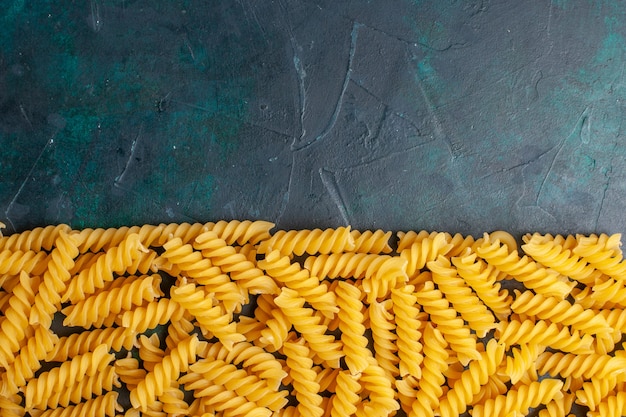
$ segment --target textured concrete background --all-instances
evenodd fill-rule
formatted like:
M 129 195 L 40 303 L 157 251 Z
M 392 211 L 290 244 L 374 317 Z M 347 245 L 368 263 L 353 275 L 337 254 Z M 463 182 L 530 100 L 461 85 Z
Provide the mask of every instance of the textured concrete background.
M 530 231 L 559 233 L 626 232 L 623 128 L 625 91 L 626 3 L 614 1 L 332 1 L 144 1 L 140 0 L 42 1 L 2 0 L 0 42 L 0 219 L 9 225 L 9 232 L 64 221 L 77 228 L 128 224 L 258 218 L 276 221 L 281 228 L 351 225 L 358 228 L 423 229 L 470 233 L 504 229 L 518 234 Z

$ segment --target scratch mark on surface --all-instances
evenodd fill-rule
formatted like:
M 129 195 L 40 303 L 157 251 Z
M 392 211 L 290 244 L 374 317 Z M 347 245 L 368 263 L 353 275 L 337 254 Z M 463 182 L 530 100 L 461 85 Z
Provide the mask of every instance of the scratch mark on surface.
M 244 4 L 243 0 L 237 0 L 241 7 L 244 13 L 246 20 L 251 21 L 251 20 L 248 14 L 248 8 L 252 16 L 255 23 L 261 32 L 261 34 L 266 44 L 270 44 L 266 34 L 265 30 L 261 24 L 255 11 L 253 5 Z
M 103 24 L 101 15 L 100 8 L 99 0 L 90 0 L 90 10 L 91 12 L 89 18 L 89 25 L 92 30 L 97 34 L 101 29 Z
M 553 11 L 553 7 L 552 0 L 547 0 L 549 5 L 548 16 L 547 24 L 546 29 L 546 34 L 548 39 L 550 38 L 551 34 L 551 26 Z
M 580 133 L 580 138 L 583 144 L 587 144 L 590 142 L 591 130 L 591 119 L 593 111 L 593 107 L 589 107 L 589 111 L 585 114 L 584 114 L 581 122 Z
M 114 184 L 118 184 L 118 183 L 122 182 L 131 163 L 136 151 L 136 146 L 141 136 L 141 131 L 142 133 L 143 125 L 139 131 L 137 135 L 132 142 L 130 150 L 130 154 L 122 171 L 114 180 Z
M 334 174 L 333 172 L 324 168 L 319 168 L 319 174 L 323 184 L 327 190 L 332 200 L 337 207 L 340 213 L 342 219 L 345 225 L 349 225 L 350 224 L 347 213 L 347 209 L 344 201 L 340 194 L 339 188 Z
M 357 22 L 353 22 L 351 33 L 351 41 L 343 84 L 335 105 L 334 110 L 325 128 L 318 136 L 304 144 L 303 146 L 299 146 L 295 141 L 292 145 L 292 150 L 298 150 L 303 149 L 320 140 L 327 136 L 334 126 L 337 120 L 341 110 L 345 93 L 349 84 L 351 77 L 354 57 L 356 49 L 356 45 L 358 37 L 358 28 L 362 25 Z M 301 121 L 303 125 L 301 139 L 304 137 L 305 133 L 304 124 L 304 107 L 306 103 L 302 103 Z M 297 67 L 301 64 L 298 58 L 297 64 L 295 61 L 297 71 L 301 70 Z M 302 86 L 301 82 L 301 97 L 303 97 Z M 294 61 L 296 58 L 294 55 Z
M 15 232 L 16 229 L 12 221 L 9 213 L 16 202 L 19 196 L 23 190 L 35 169 L 38 164 L 46 151 L 54 142 L 54 136 L 46 142 L 33 164 L 25 177 L 16 193 L 11 200 L 8 205 L 4 213 L 7 220 Z
M 605 173 L 606 181 L 603 188 L 602 195 L 598 212 L 595 220 L 595 224 L 594 229 L 598 228 L 599 219 L 601 215 L 608 188 L 609 188 L 611 180 L 612 166 L 612 164 L 606 171 Z
M 183 39 L 184 44 L 189 52 L 193 62 L 196 62 L 196 58 L 194 52 L 188 37 L 185 33 L 185 35 Z
M 344 171 L 352 169 L 361 168 L 374 163 L 391 159 L 399 155 L 404 155 L 408 153 L 423 147 L 430 144 L 436 140 L 432 138 L 432 140 L 425 142 L 403 149 L 385 154 L 383 155 L 365 159 L 358 163 L 353 165 L 346 165 L 342 166 L 341 170 Z
M 331 131 L 337 120 L 340 112 L 345 94 L 351 77 L 354 57 L 356 49 L 356 45 L 358 38 L 358 30 L 360 25 L 358 22 L 354 22 L 351 32 L 351 40 L 347 65 L 344 77 L 344 80 L 341 91 L 337 100 L 334 111 L 326 127 L 322 133 L 315 138 L 315 141 L 321 140 Z
M 546 153 L 556 149 L 557 149 L 549 165 L 548 171 L 542 180 L 538 191 L 536 196 L 535 205 L 539 207 L 539 200 L 541 196 L 545 182 L 552 172 L 556 161 L 564 147 L 564 146 L 568 139 L 576 135 L 576 134 L 580 135 L 580 132 L 583 126 L 584 120 L 588 117 L 589 107 L 587 106 L 581 114 L 578 119 L 571 133 L 567 137 L 562 139 L 558 145 L 556 145 L 546 152 Z M 538 158 L 544 155 L 545 153 L 543 153 Z
M 612 177 L 611 174 L 612 174 L 613 166 L 612 162 L 613 156 L 609 164 L 609 168 L 604 171 L 604 175 L 606 179 L 606 181 L 603 187 L 602 193 L 602 197 L 600 203 L 599 209 L 595 220 L 595 224 L 594 229 L 597 230 L 599 221 L 602 211 L 608 189 L 609 189 Z M 615 142 L 612 150 L 610 154 L 614 156 L 616 154 L 615 151 L 617 146 L 617 142 Z
M 299 136 L 295 135 L 291 145 L 291 150 L 296 150 L 298 141 L 299 143 L 306 134 L 304 126 L 304 119 L 307 105 L 306 86 L 305 84 L 306 72 L 302 64 L 298 51 L 301 49 L 296 39 L 292 29 L 286 17 L 287 11 L 285 4 L 281 1 L 277 2 L 282 10 L 282 16 L 284 21 L 284 25 L 289 35 L 289 39 L 292 51 L 292 62 L 295 70 L 298 87 L 299 113 L 300 131 Z
M 410 39 L 394 34 L 375 26 L 359 21 L 359 24 L 363 27 L 382 34 L 390 38 L 413 47 L 415 46 L 419 46 L 427 50 L 435 52 L 444 52 L 453 49 L 462 48 L 466 46 L 466 43 L 462 42 L 453 42 L 441 48 L 438 48 L 423 42 L 417 39 Z M 323 10 L 329 13 L 337 13 L 334 11 L 329 11 L 321 6 L 317 2 L 305 1 L 308 3 L 313 4 L 321 10 Z M 356 17 L 343 13 L 340 15 L 347 20 L 352 20 Z
M 423 97 L 430 117 L 432 121 L 434 127 L 433 132 L 436 139 L 439 139 L 445 143 L 447 147 L 452 160 L 455 160 L 460 154 L 460 145 L 455 145 L 447 136 L 444 131 L 442 123 L 436 113 L 436 108 L 434 104 L 425 90 L 421 80 L 417 83 Z
M 504 173 L 512 171 L 518 168 L 523 168 L 529 165 L 529 164 L 537 159 L 542 156 L 545 152 L 543 153 L 537 157 L 533 158 L 530 160 L 519 163 L 518 164 L 491 172 L 483 176 L 478 178 L 478 180 L 483 180 L 491 177 L 495 175 Z
M 273 133 L 282 136 L 286 137 L 291 138 L 294 136 L 287 133 L 283 132 L 271 128 L 257 123 L 246 121 L 244 121 L 243 124 L 265 130 L 265 131 Z
M 295 138 L 292 144 L 291 149 L 293 150 L 297 149 L 296 143 L 300 141 L 304 138 L 306 131 L 304 125 L 304 120 L 307 104 L 307 100 L 305 83 L 306 73 L 302 65 L 300 58 L 297 54 L 296 50 L 296 46 L 293 46 L 294 51 L 293 60 L 293 64 L 297 75 L 300 107 L 300 136 Z M 292 43 L 295 43 L 295 38 L 291 37 Z
M 295 157 L 295 153 L 292 153 L 292 160 L 290 172 L 286 191 L 283 197 L 279 211 L 275 221 L 275 223 L 279 223 L 286 210 L 288 204 L 290 199 L 290 192 L 292 188 L 293 184 L 295 165 L 296 164 Z
M 32 131 L 33 127 L 33 126 L 27 114 L 23 105 L 24 104 L 20 104 L 19 106 L 21 115 L 25 120 L 31 129 Z

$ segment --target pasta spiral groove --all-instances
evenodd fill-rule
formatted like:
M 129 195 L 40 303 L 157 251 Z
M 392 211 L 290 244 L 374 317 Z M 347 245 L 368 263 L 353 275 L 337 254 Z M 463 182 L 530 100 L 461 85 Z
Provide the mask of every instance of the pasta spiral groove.
M 105 283 L 113 280 L 113 273 L 124 273 L 126 268 L 133 264 L 134 260 L 138 258 L 141 251 L 147 251 L 141 244 L 140 236 L 135 233 L 129 235 L 120 244 L 109 249 L 104 256 L 99 257 L 94 265 L 88 269 L 84 270 L 72 280 L 61 301 L 69 301 L 75 303 L 83 299 L 89 294 L 93 294 L 96 290 L 104 287 Z
M 555 271 L 549 269 L 541 268 L 533 261 L 526 256 L 520 258 L 516 250 L 509 253 L 507 246 L 501 244 L 499 240 L 491 242 L 487 233 L 481 241 L 476 241 L 476 253 L 481 257 L 498 269 L 512 276 L 529 288 L 543 295 L 557 297 L 561 300 L 570 293 L 572 286 L 560 279 L 560 275 Z
M 441 332 L 452 349 L 458 353 L 459 359 L 463 365 L 467 365 L 470 360 L 476 360 L 481 357 L 476 347 L 476 339 L 472 335 L 467 327 L 464 326 L 463 319 L 457 316 L 457 312 L 451 308 L 448 302 L 440 291 L 435 289 L 433 282 L 427 282 L 422 289 L 416 293 L 417 302 L 422 306 L 425 312 L 429 314 L 432 322 L 437 325 L 437 329 Z
M 130 400 L 134 407 L 139 408 L 139 406 L 144 412 L 148 407 L 156 398 L 156 396 L 162 395 L 166 388 L 170 385 L 172 381 L 176 380 L 181 372 L 185 372 L 188 368 L 190 364 L 194 363 L 196 359 L 196 350 L 198 343 L 198 339 L 195 334 L 182 342 L 166 356 L 164 357 L 162 362 L 158 363 L 155 367 L 153 371 L 148 373 L 145 377 L 130 394 Z
M 488 342 L 485 352 L 481 352 L 481 359 L 470 362 L 468 369 L 464 371 L 445 396 L 439 403 L 439 412 L 442 417 L 448 417 L 457 416 L 465 412 L 468 404 L 472 403 L 476 394 L 480 391 L 481 386 L 486 384 L 490 376 L 496 372 L 499 364 L 503 359 L 505 350 L 503 345 L 499 344 L 493 339 Z
M 363 305 L 360 300 L 361 296 L 361 291 L 356 287 L 340 280 L 335 290 L 337 297 L 339 327 L 342 333 L 341 337 L 346 364 L 352 375 L 360 374 L 368 365 L 368 359 L 371 355 L 371 351 L 367 348 L 368 340 L 365 336 L 365 327 L 362 322 L 364 318 L 362 313 Z
M 55 242 L 55 247 L 51 253 L 47 271 L 44 274 L 42 282 L 39 287 L 39 292 L 35 298 L 34 305 L 30 312 L 29 323 L 34 324 L 38 323 L 49 328 L 51 324 L 52 320 L 51 316 L 58 308 L 62 299 L 62 294 L 66 289 L 66 284 L 71 277 L 69 271 L 74 266 L 74 259 L 79 254 L 77 246 L 79 242 L 77 235 L 69 235 L 61 230 Z
M 342 355 L 342 344 L 335 340 L 334 336 L 325 334 L 327 328 L 320 324 L 320 317 L 315 315 L 311 309 L 304 307 L 305 299 L 299 296 L 296 291 L 287 288 L 283 288 L 280 295 L 274 299 L 276 304 L 292 322 L 295 329 L 300 332 L 315 353 L 332 367 L 339 367 L 339 360 Z
M 392 290 L 391 296 L 392 306 L 396 324 L 397 350 L 399 361 L 399 372 L 400 376 L 405 376 L 411 374 L 417 378 L 421 378 L 421 370 L 420 366 L 423 360 L 422 350 L 423 346 L 419 341 L 422 336 L 420 331 L 421 323 L 418 318 L 420 311 L 417 305 L 417 298 L 414 293 L 414 286 L 406 286 Z
M 258 252 L 262 254 L 267 253 L 273 250 L 279 250 L 282 255 L 289 255 L 294 254 L 299 256 L 305 253 L 312 255 L 318 253 L 323 254 L 336 253 L 354 250 L 355 243 L 350 231 L 350 227 L 340 227 L 336 229 L 325 229 L 278 231 L 272 235 L 269 239 L 262 241 L 259 245 Z
M 301 416 L 321 417 L 325 411 L 321 408 L 322 398 L 319 393 L 320 389 L 320 385 L 316 380 L 317 375 L 313 369 L 313 361 L 309 357 L 310 350 L 305 344 L 304 338 L 294 342 L 287 342 L 283 348 L 283 352 L 286 357 L 290 375 L 293 380 L 292 384 L 294 388 L 295 396 L 298 402 L 297 408 Z
M 582 306 L 575 304 L 571 304 L 567 301 L 534 293 L 530 291 L 521 292 L 515 290 L 515 300 L 511 306 L 512 310 L 518 314 L 524 314 L 536 316 L 541 319 L 561 322 L 563 325 L 567 325 L 586 334 L 600 334 L 605 336 L 612 331 L 601 315 L 596 315 L 590 310 L 585 310 Z

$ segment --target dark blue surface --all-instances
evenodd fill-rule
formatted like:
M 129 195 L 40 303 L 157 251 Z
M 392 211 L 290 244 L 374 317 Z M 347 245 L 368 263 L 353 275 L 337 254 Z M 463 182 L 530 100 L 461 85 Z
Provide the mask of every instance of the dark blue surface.
M 423 229 L 470 233 L 506 229 L 517 234 L 533 231 L 560 233 L 621 232 L 626 231 L 623 129 L 624 99 L 625 3 L 612 1 L 318 1 L 42 1 L 4 0 L 0 9 L 0 219 L 13 231 L 64 221 L 75 227 L 230 219 L 259 218 L 277 222 L 280 228 L 323 227 L 351 224 L 356 228 Z

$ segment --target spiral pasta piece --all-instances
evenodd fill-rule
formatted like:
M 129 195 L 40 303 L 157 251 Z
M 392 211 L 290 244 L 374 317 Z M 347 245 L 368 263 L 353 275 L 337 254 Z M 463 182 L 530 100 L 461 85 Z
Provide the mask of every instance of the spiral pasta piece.
M 369 230 L 363 231 L 353 230 L 349 233 L 354 241 L 353 252 L 360 253 L 387 254 L 393 251 L 389 244 L 389 240 L 392 235 L 392 231 L 385 232 L 379 229 L 372 232 Z
M 538 372 L 542 374 L 547 373 L 554 376 L 570 377 L 583 377 L 587 379 L 596 378 L 603 378 L 623 371 L 626 365 L 626 358 L 622 357 L 596 354 L 594 353 L 577 355 L 558 352 L 546 352 L 538 357 L 536 364 Z
M 69 301 L 75 303 L 85 298 L 87 294 L 92 294 L 98 289 L 103 288 L 106 282 L 112 281 L 114 277 L 113 273 L 124 273 L 129 266 L 138 258 L 140 253 L 147 250 L 142 246 L 139 234 L 134 233 L 129 235 L 117 246 L 111 247 L 104 256 L 99 257 L 95 264 L 88 269 L 82 271 L 78 276 L 74 277 L 63 296 L 62 301 Z
M 584 309 L 581 305 L 571 304 L 567 301 L 534 293 L 530 291 L 521 292 L 515 290 L 515 300 L 511 306 L 512 310 L 516 313 L 536 316 L 541 319 L 554 321 L 569 326 L 583 333 L 588 334 L 608 335 L 611 330 L 603 316 L 595 314 L 593 311 Z
M 547 296 L 552 296 L 561 299 L 565 298 L 570 292 L 572 287 L 571 283 L 561 280 L 561 276 L 554 270 L 543 268 L 526 256 L 520 258 L 516 250 L 509 253 L 508 247 L 501 244 L 499 240 L 491 242 L 488 234 L 485 234 L 482 242 L 477 241 L 476 253 L 490 264 L 494 265 L 497 269 L 510 275 L 530 289 Z
M 340 371 L 337 376 L 336 388 L 336 392 L 331 398 L 331 403 L 332 405 L 330 413 L 331 417 L 348 417 L 353 415 L 357 410 L 356 404 L 361 399 L 357 393 L 361 387 L 356 377 L 352 375 L 347 371 Z
M 286 255 L 294 254 L 298 256 L 302 255 L 306 253 L 310 255 L 321 254 L 339 253 L 354 250 L 355 243 L 350 231 L 350 227 L 340 227 L 336 229 L 325 229 L 278 231 L 269 238 L 261 242 L 258 248 L 258 252 L 262 254 L 268 253 L 274 250 L 279 250 L 281 254 Z
M 80 381 L 69 387 L 65 387 L 59 390 L 55 390 L 49 397 L 44 398 L 47 408 L 66 407 L 71 403 L 77 404 L 85 400 L 91 399 L 94 395 L 99 396 L 108 391 L 121 387 L 114 366 L 107 366 L 101 371 L 92 376 L 87 376 Z
M 173 238 L 164 245 L 165 251 L 162 257 L 180 269 L 176 274 L 184 273 L 187 276 L 194 279 L 197 283 L 202 284 L 207 291 L 213 293 L 213 297 L 220 302 L 228 313 L 240 311 L 241 307 L 247 300 L 247 293 L 234 282 L 218 266 L 214 266 L 209 259 L 203 257 L 202 253 L 193 249 L 192 244 L 184 244 L 180 238 Z
M 447 362 L 448 356 L 446 349 L 447 344 L 441 332 L 429 323 L 425 326 L 424 335 L 424 365 L 421 380 L 419 378 L 418 389 L 408 414 L 409 417 L 422 416 L 434 416 L 434 412 L 440 402 L 439 398 L 444 394 L 442 387 L 445 381 L 444 372 L 448 366 Z
M 16 395 L 6 396 L 0 395 L 0 412 L 3 417 L 22 417 L 25 415 L 25 411 L 24 407 L 20 405 L 21 399 L 20 395 L 14 394 Z
M 414 292 L 414 287 L 410 286 L 393 289 L 391 295 L 392 307 L 395 318 L 396 325 L 397 347 L 397 353 L 399 360 L 399 372 L 400 376 L 412 375 L 417 378 L 421 378 L 421 370 L 420 366 L 424 358 L 422 354 L 422 345 L 419 341 L 422 336 L 420 329 L 422 325 L 418 317 L 420 310 L 417 303 L 417 298 Z
M 186 372 L 190 364 L 194 363 L 196 359 L 196 350 L 198 343 L 197 335 L 193 335 L 179 345 L 163 358 L 163 361 L 157 364 L 152 372 L 149 372 L 144 380 L 139 383 L 136 388 L 131 391 L 130 396 L 131 405 L 136 408 L 140 408 L 144 411 L 147 410 L 148 406 L 155 401 L 157 396 L 162 395 L 166 387 L 170 385 L 172 381 L 176 380 L 181 372 Z
M 364 318 L 362 313 L 363 305 L 360 300 L 361 296 L 361 291 L 356 287 L 340 280 L 335 290 L 337 298 L 339 325 L 341 332 L 341 339 L 343 346 L 344 358 L 349 371 L 354 375 L 360 374 L 368 365 L 371 353 L 368 347 L 368 340 L 365 336 L 365 327 L 363 323 Z
M 139 361 L 136 359 L 129 353 L 126 358 L 122 358 L 115 361 L 114 367 L 114 371 L 121 381 L 125 384 L 129 391 L 132 391 L 140 382 L 144 380 L 147 374 L 147 370 L 139 368 Z
M 161 278 L 159 274 L 143 277 L 128 284 L 106 291 L 100 292 L 61 310 L 67 316 L 62 323 L 67 326 L 81 326 L 87 328 L 93 325 L 97 327 L 101 326 L 103 322 L 111 313 L 115 314 L 129 310 L 134 306 L 141 306 L 145 302 L 151 302 L 164 294 L 160 291 Z
M 39 287 L 39 291 L 35 298 L 34 305 L 30 312 L 29 323 L 34 324 L 38 323 L 49 328 L 52 322 L 52 316 L 59 308 L 63 293 L 66 289 L 66 284 L 71 277 L 69 270 L 74 266 L 74 260 L 78 255 L 78 245 L 80 241 L 76 234 L 70 235 L 61 231 L 55 243 L 55 247 L 51 253 L 47 271 L 44 273 L 43 280 Z
M 64 361 L 75 356 L 92 351 L 101 344 L 105 344 L 109 350 L 119 351 L 123 348 L 129 350 L 132 348 L 135 337 L 135 333 L 123 327 L 111 328 L 99 329 L 73 334 L 59 338 L 52 349 L 45 355 L 45 360 L 49 362 L 55 362 Z
M 347 253 L 335 253 L 327 255 L 311 256 L 307 257 L 304 263 L 304 267 L 309 270 L 311 275 L 317 277 L 321 280 L 328 278 L 332 279 L 337 278 L 353 278 L 357 279 L 364 278 L 367 270 L 371 270 L 370 274 L 391 257 L 387 255 L 381 255 L 349 252 Z
M 42 250 L 51 251 L 61 231 L 69 233 L 71 229 L 67 224 L 60 224 L 58 225 L 51 225 L 44 227 L 38 227 L 8 236 L 0 236 L 0 251 L 10 250 L 11 251 L 32 251 L 41 252 Z
M 29 338 L 26 345 L 21 349 L 19 355 L 15 356 L 15 361 L 1 375 L 1 380 L 0 395 L 7 396 L 16 394 L 21 387 L 25 386 L 28 380 L 32 379 L 34 375 L 41 367 L 40 362 L 46 358 L 47 352 L 53 349 L 54 345 L 58 341 L 58 337 L 48 329 L 38 325 L 33 336 Z
M 570 332 L 566 326 L 561 329 L 554 323 L 548 325 L 546 321 L 542 320 L 535 322 L 531 320 L 520 321 L 513 319 L 508 322 L 500 322 L 496 330 L 496 335 L 499 341 L 508 347 L 514 344 L 526 344 L 531 343 L 542 344 L 565 352 L 580 353 L 589 353 L 593 337 L 587 334 L 581 336 L 577 330 Z
M 292 263 L 288 256 L 282 256 L 279 251 L 275 250 L 266 255 L 264 259 L 258 261 L 258 266 L 267 272 L 267 274 L 279 283 L 298 292 L 312 307 L 319 311 L 327 317 L 332 318 L 338 310 L 336 303 L 335 293 L 328 290 L 328 286 L 324 283 L 320 283 L 318 278 L 310 274 L 308 270 L 302 269 L 298 263 Z
M 38 378 L 30 380 L 24 391 L 26 405 L 26 409 L 39 408 L 45 408 L 45 404 L 47 400 L 53 393 L 72 386 L 75 382 L 80 382 L 87 376 L 93 376 L 105 369 L 114 358 L 114 354 L 109 354 L 105 344 L 99 346 L 92 352 L 76 356 L 71 360 L 63 363 L 58 367 L 46 372 L 42 373 Z
M 321 417 L 325 411 L 321 408 L 322 396 L 319 394 L 320 390 L 320 384 L 316 381 L 317 375 L 313 368 L 313 362 L 309 356 L 310 350 L 305 344 L 304 338 L 294 342 L 287 342 L 283 348 L 283 352 L 287 359 L 287 365 L 289 369 L 289 375 L 293 380 L 294 394 L 298 402 L 297 408 L 301 416 Z
M 268 345 L 272 345 L 274 351 L 278 351 L 287 339 L 292 326 L 292 325 L 288 317 L 276 306 L 270 312 L 269 318 L 262 321 L 266 323 L 264 327 L 260 332 L 261 336 L 259 339 L 260 342 Z
M 312 309 L 304 307 L 305 299 L 299 296 L 296 291 L 287 288 L 283 288 L 280 295 L 274 299 L 276 304 L 292 322 L 294 327 L 304 338 L 309 343 L 312 350 L 332 367 L 339 367 L 339 360 L 342 356 L 342 344 L 335 340 L 334 336 L 326 334 L 326 327 L 320 324 L 320 317 L 314 314 Z
M 394 316 L 391 311 L 393 304 L 393 300 L 386 300 L 380 303 L 374 302 L 368 306 L 368 311 L 369 323 L 372 330 L 372 334 L 374 353 L 376 361 L 384 370 L 388 378 L 393 381 L 399 375 L 399 371 L 398 367 L 399 359 L 396 353 L 398 349 L 396 344 L 397 338 L 396 331 L 396 326 L 394 323 Z
M 211 299 L 205 294 L 204 290 L 197 288 L 193 283 L 183 284 L 172 288 L 170 292 L 172 299 L 196 317 L 199 324 L 220 340 L 225 347 L 230 348 L 236 343 L 245 340 L 245 337 L 237 332 L 236 323 L 231 320 L 231 315 L 223 311 L 220 306 L 214 306 Z
M 163 361 L 166 352 L 160 348 L 160 338 L 156 332 L 149 337 L 142 335 L 140 336 L 137 344 L 139 356 L 142 361 L 143 368 L 148 372 L 152 372 L 157 364 Z
M 607 417 L 612 416 L 618 417 L 626 415 L 626 392 L 621 391 L 613 395 L 606 397 L 603 401 L 599 403 L 596 411 L 590 411 L 587 415 L 590 417 Z
M 575 398 L 574 394 L 564 394 L 562 398 L 552 400 L 546 404 L 546 408 L 544 410 L 540 410 L 537 417 L 564 417 L 568 416 L 574 402 Z
M 384 261 L 377 270 L 367 270 L 364 278 L 362 281 L 362 286 L 365 293 L 367 302 L 370 303 L 378 299 L 383 299 L 388 297 L 392 289 L 404 286 L 409 279 L 406 270 L 406 261 L 398 257 L 391 257 Z
M 475 241 L 472 235 L 465 236 L 457 232 L 455 235 L 448 238 L 450 243 L 452 244 L 452 249 L 445 255 L 450 258 L 461 256 L 461 254 L 472 248 L 475 242 Z
M 149 303 L 145 306 L 136 308 L 134 310 L 126 311 L 122 316 L 122 326 L 138 333 L 142 333 L 149 329 L 153 329 L 160 325 L 166 324 L 170 320 L 174 321 L 180 319 L 184 314 L 185 310 L 176 302 L 171 299 L 163 298 L 157 301 Z
M 255 245 L 264 240 L 270 238 L 270 230 L 275 226 L 274 223 L 260 220 L 254 221 L 240 221 L 236 220 L 226 221 L 223 220 L 216 223 L 207 223 L 205 229 L 216 233 L 220 239 L 226 241 L 228 245 L 232 245 L 236 243 L 239 245 L 250 243 Z
M 617 280 L 610 278 L 605 281 L 598 283 L 592 287 L 590 298 L 598 304 L 604 306 L 608 304 L 612 306 L 617 304 L 621 307 L 626 307 L 626 286 L 623 280 Z
M 123 411 L 123 409 L 117 401 L 119 393 L 115 392 L 108 392 L 107 394 L 93 398 L 79 404 L 62 408 L 58 408 L 51 410 L 44 411 L 40 413 L 36 412 L 30 414 L 34 417 L 78 417 L 88 415 L 94 417 L 111 417 L 115 416 L 116 412 Z
M 512 356 L 508 356 L 506 359 L 506 367 L 504 373 L 511 378 L 511 383 L 515 384 L 519 382 L 530 368 L 535 366 L 535 362 L 538 356 L 543 353 L 546 348 L 534 343 L 528 344 L 521 344 L 519 348 L 512 348 L 511 350 Z
M 153 225 L 138 226 L 102 229 L 102 228 L 92 229 L 88 228 L 81 230 L 78 234 L 82 243 L 79 246 L 79 253 L 107 251 L 112 248 L 118 246 L 130 236 L 135 234 L 139 236 L 139 240 L 143 246 L 148 247 L 156 243 L 162 235 L 164 231 L 164 225 L 157 226 Z
M 415 276 L 419 271 L 425 267 L 428 262 L 436 260 L 439 256 L 447 254 L 452 249 L 453 245 L 448 240 L 448 236 L 444 233 L 437 233 L 433 238 L 427 237 L 417 242 L 412 243 L 408 248 L 401 251 L 399 256 L 407 260 L 407 274 L 411 277 Z
M 511 312 L 510 306 L 511 298 L 506 290 L 501 290 L 501 285 L 497 281 L 498 272 L 493 266 L 488 265 L 468 249 L 457 257 L 452 257 L 451 261 L 457 269 L 458 275 L 463 278 L 468 285 L 476 292 L 476 294 L 486 306 L 490 308 L 499 319 L 503 319 L 508 316 Z
M 524 238 L 525 244 L 521 246 L 525 253 L 529 255 L 538 262 L 570 278 L 585 284 L 591 284 L 603 274 L 594 268 L 569 249 L 565 249 L 562 245 L 560 245 L 551 237 L 536 234 Z
M 467 370 L 463 371 L 460 378 L 454 384 L 439 403 L 438 409 L 440 417 L 448 417 L 457 416 L 465 412 L 468 405 L 472 404 L 481 387 L 487 384 L 490 377 L 496 373 L 498 366 L 504 357 L 505 351 L 504 346 L 492 339 L 487 344 L 485 352 L 481 352 L 481 359 L 470 362 Z
M 199 250 L 201 250 L 203 255 L 211 260 L 212 264 L 220 267 L 223 272 L 228 273 L 231 278 L 242 288 L 251 294 L 278 294 L 278 288 L 274 281 L 264 274 L 254 263 L 247 259 L 245 255 L 237 252 L 235 248 L 227 244 L 225 240 L 219 238 L 216 233 L 212 231 L 208 231 L 198 236 L 195 240 L 194 247 Z
M 440 255 L 437 260 L 428 262 L 428 267 L 432 272 L 432 279 L 446 298 L 459 313 L 463 319 L 467 322 L 470 328 L 475 331 L 478 337 L 484 337 L 488 332 L 496 327 L 494 316 L 466 284 L 464 280 L 457 275 L 456 268 L 453 267 L 448 259 Z
M 173 349 L 189 335 L 193 333 L 195 328 L 194 323 L 185 317 L 182 317 L 180 320 L 172 322 L 168 325 L 167 332 L 167 336 L 165 340 L 165 343 L 168 349 Z
M 283 380 L 287 375 L 279 361 L 271 354 L 259 347 L 255 346 L 248 342 L 236 343 L 229 351 L 220 343 L 211 344 L 208 351 L 199 352 L 199 356 L 206 358 L 212 357 L 242 367 L 264 379 L 268 381 L 268 385 L 272 390 L 277 390 Z
M 415 294 L 417 301 L 430 316 L 431 321 L 437 325 L 437 329 L 441 332 L 450 346 L 458 355 L 460 361 L 463 365 L 467 365 L 470 360 L 476 360 L 481 357 L 476 347 L 476 339 L 470 332 L 469 328 L 464 325 L 463 319 L 457 316 L 457 312 L 451 307 L 440 291 L 435 289 L 433 282 L 427 282 L 422 289 Z
M 421 230 L 418 232 L 411 230 L 412 231 L 405 232 L 401 231 L 397 232 L 398 241 L 397 245 L 396 252 L 399 253 L 408 248 L 414 243 L 418 243 L 425 239 L 429 237 L 434 238 L 438 232 L 429 232 L 425 230 Z
M 255 409 L 260 408 L 265 409 L 264 414 L 268 411 L 278 411 L 288 403 L 286 396 L 288 391 L 274 391 L 268 388 L 266 384 L 255 375 L 248 374 L 245 370 L 239 369 L 234 365 L 217 359 L 201 359 L 189 368 L 192 372 L 180 378 L 180 382 L 184 384 L 186 390 L 194 390 L 196 397 L 206 397 L 212 395 L 223 395 L 230 400 L 235 400 L 239 405 L 243 404 L 241 400 L 254 404 Z M 230 408 L 226 403 L 223 408 Z
M 577 236 L 577 245 L 572 250 L 573 253 L 581 257 L 593 267 L 599 271 L 619 281 L 626 279 L 626 263 L 623 259 L 622 253 L 619 247 L 621 238 L 621 234 L 615 234 L 611 236 L 604 234 L 598 236 L 593 235 L 589 236 Z
M 0 275 L 19 275 L 22 271 L 31 274 L 38 275 L 42 273 L 42 267 L 44 267 L 45 269 L 47 257 L 45 252 L 24 251 L 25 252 L 19 251 L 5 250 L 0 253 Z
M 178 388 L 178 384 L 174 382 L 172 386 L 166 387 L 163 394 L 159 396 L 159 400 L 162 404 L 162 410 L 169 416 L 185 416 L 189 415 L 189 405 L 184 399 L 184 392 Z
M 359 383 L 363 388 L 363 390 L 369 392 L 369 401 L 363 401 L 357 407 L 356 415 L 360 417 L 375 415 L 391 415 L 401 407 L 395 397 L 395 392 L 390 381 L 386 375 L 382 367 L 380 367 L 372 356 L 368 356 L 368 365 L 363 371 L 359 379 Z
M 581 388 L 575 392 L 578 403 L 587 406 L 591 411 L 595 411 L 599 403 L 613 391 L 618 382 L 617 376 L 611 375 L 604 378 L 593 378 L 589 381 L 583 382 Z
M 526 415 L 529 409 L 536 407 L 542 404 L 546 404 L 555 399 L 559 399 L 563 397 L 561 390 L 563 383 L 562 381 L 553 379 L 545 379 L 539 382 L 533 382 L 528 385 L 523 385 L 516 389 L 512 389 L 505 395 L 499 395 L 494 399 L 490 399 L 479 405 L 474 406 L 472 412 L 472 417 L 493 416 Z
M 37 284 L 37 280 L 31 279 L 26 272 L 21 272 L 19 284 L 13 289 L 11 298 L 8 300 L 9 308 L 6 309 L 5 314 L 0 323 L 0 340 L 6 341 L 0 344 L 0 364 L 6 368 L 14 359 L 14 353 L 19 351 L 24 339 L 33 332 L 29 325 L 28 317 L 31 310 L 31 306 L 36 300 L 35 289 L 33 286 Z

